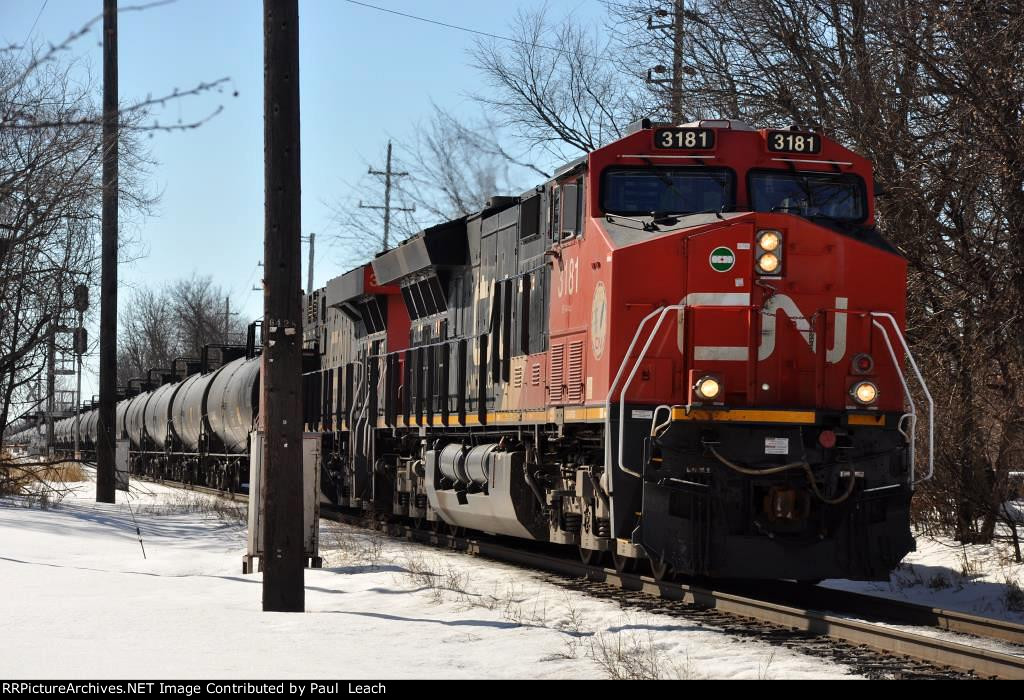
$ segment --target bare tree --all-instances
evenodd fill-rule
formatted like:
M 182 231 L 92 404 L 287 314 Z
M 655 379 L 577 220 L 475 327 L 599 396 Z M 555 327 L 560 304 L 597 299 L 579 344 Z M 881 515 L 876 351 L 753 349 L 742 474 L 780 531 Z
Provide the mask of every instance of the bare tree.
M 560 162 L 620 137 L 627 125 L 656 111 L 655 103 L 646 89 L 623 73 L 619 64 L 611 59 L 613 43 L 571 18 L 553 19 L 548 7 L 534 11 L 519 10 L 510 28 L 514 44 L 479 41 L 472 52 L 473 60 L 492 89 L 474 96 L 485 108 L 500 116 L 499 125 L 509 128 L 514 138 Z
M 227 313 L 225 301 L 230 296 L 208 276 L 194 276 L 176 282 L 156 291 L 144 288 L 135 291 L 121 314 L 118 366 L 118 382 L 123 385 L 133 378 L 145 376 L 149 369 L 168 369 L 176 358 L 199 358 L 204 346 L 210 344 L 237 344 L 244 338 L 245 322 Z
M 548 174 L 523 156 L 513 154 L 501 143 L 505 135 L 497 125 L 483 118 L 476 122 L 462 120 L 435 104 L 429 120 L 418 125 L 410 156 L 402 165 L 411 174 L 408 183 L 402 183 L 402 189 L 409 201 L 416 204 L 421 221 L 428 218 L 434 223 L 467 215 L 480 210 L 491 196 L 498 194 L 519 194 L 526 178 L 548 178 Z
M 51 62 L 42 64 L 26 75 L 22 61 L 13 53 L 0 53 L 0 111 L 34 112 L 42 125 L 32 129 L 0 128 L 0 340 L 0 427 L 5 427 L 12 415 L 39 408 L 39 382 L 43 379 L 51 337 L 59 353 L 68 351 L 69 335 L 64 331 L 76 321 L 71 311 L 74 286 L 92 283 L 96 278 L 98 260 L 95 240 L 99 219 L 101 136 L 98 125 L 79 122 L 77 116 L 92 109 L 90 84 L 72 78 L 68 67 Z M 125 177 L 121 183 L 122 207 L 133 212 L 145 211 L 153 200 L 140 185 L 147 157 L 137 140 L 130 136 L 123 143 Z

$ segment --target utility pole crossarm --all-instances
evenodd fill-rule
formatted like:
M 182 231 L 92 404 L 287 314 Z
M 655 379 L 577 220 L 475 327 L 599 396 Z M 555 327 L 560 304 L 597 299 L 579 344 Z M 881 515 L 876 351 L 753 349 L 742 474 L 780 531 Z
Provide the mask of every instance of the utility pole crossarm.
M 382 244 L 382 251 L 388 250 L 390 246 L 390 233 L 391 211 L 415 212 L 415 206 L 408 208 L 391 206 L 391 195 L 394 179 L 408 176 L 409 172 L 394 171 L 392 165 L 392 144 L 389 140 L 387 147 L 386 166 L 384 171 L 368 168 L 368 174 L 385 177 L 385 200 L 383 205 L 366 205 L 360 200 L 358 207 L 364 209 L 384 210 L 384 228 Z

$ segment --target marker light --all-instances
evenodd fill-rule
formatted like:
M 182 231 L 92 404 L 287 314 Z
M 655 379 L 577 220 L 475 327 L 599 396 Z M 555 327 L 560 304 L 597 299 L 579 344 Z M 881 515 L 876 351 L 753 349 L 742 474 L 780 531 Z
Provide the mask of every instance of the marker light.
M 874 367 L 873 357 L 866 353 L 860 353 L 855 356 L 852 361 L 853 369 L 854 373 L 859 374 L 870 374 Z
M 878 397 L 878 389 L 872 382 L 859 382 L 852 387 L 850 392 L 854 400 L 863 405 L 873 404 Z
M 760 272 L 767 274 L 771 274 L 779 270 L 780 264 L 779 258 L 774 253 L 766 253 L 757 259 L 757 266 Z
M 763 250 L 767 252 L 774 252 L 781 244 L 781 235 L 778 231 L 770 230 L 760 231 L 758 238 L 758 246 Z
M 711 376 L 702 376 L 696 383 L 694 388 L 697 394 L 703 399 L 708 400 L 712 400 L 718 397 L 721 391 L 721 386 L 719 381 L 715 378 Z

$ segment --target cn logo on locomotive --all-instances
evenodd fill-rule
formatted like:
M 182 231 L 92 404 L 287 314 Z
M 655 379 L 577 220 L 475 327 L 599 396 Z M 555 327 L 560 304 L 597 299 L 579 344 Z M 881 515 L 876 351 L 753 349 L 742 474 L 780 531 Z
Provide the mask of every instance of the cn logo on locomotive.
M 767 360 L 774 352 L 777 338 L 777 318 L 780 312 L 784 313 L 793 324 L 801 337 L 807 344 L 811 352 L 817 352 L 817 339 L 806 316 L 789 295 L 776 294 L 766 300 L 761 311 L 761 339 L 758 349 L 757 361 Z M 834 309 L 835 317 L 832 342 L 826 353 L 826 361 L 835 364 L 845 356 L 847 341 L 847 314 L 842 311 L 848 308 L 848 297 L 836 297 Z M 745 306 L 750 304 L 750 293 L 690 293 L 679 302 L 685 306 Z M 699 359 L 709 359 L 747 361 L 749 353 L 747 347 L 699 346 L 693 349 Z M 677 343 L 681 353 L 686 353 L 685 336 L 685 315 L 681 310 L 677 315 Z

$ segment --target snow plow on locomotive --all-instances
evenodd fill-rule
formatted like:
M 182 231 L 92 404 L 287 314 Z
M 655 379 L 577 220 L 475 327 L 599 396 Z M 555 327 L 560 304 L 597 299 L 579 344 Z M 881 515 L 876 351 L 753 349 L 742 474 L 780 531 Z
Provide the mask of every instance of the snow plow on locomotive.
M 930 398 L 903 339 L 906 264 L 874 226 L 871 164 L 814 131 L 758 130 L 730 120 L 671 126 L 642 122 L 627 136 L 561 169 L 552 180 L 518 197 L 494 197 L 480 213 L 431 227 L 307 297 L 306 343 L 321 354 L 321 369 L 305 377 L 307 429 L 324 432 L 338 502 L 461 528 L 577 546 L 588 560 L 609 551 L 620 568 L 648 559 L 652 571 L 749 578 L 883 578 L 914 545 L 909 529 L 909 504 L 915 480 L 914 445 L 917 411 L 910 388 L 917 383 L 928 404 L 928 461 L 931 443 Z

